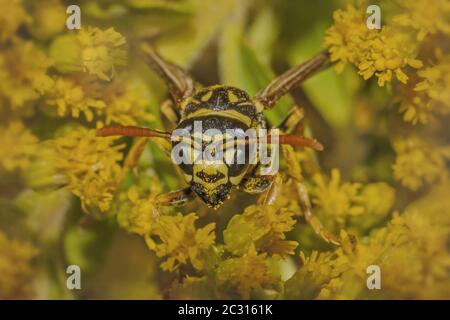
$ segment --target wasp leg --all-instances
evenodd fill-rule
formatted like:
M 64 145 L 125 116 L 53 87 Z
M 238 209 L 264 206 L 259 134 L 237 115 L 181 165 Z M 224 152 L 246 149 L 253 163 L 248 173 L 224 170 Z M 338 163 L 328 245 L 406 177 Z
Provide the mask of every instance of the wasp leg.
M 133 144 L 125 158 L 122 168 L 121 172 L 118 179 L 118 184 L 120 184 L 131 169 L 132 170 L 137 167 L 140 158 L 145 149 L 145 147 L 150 139 L 147 138 L 138 138 L 134 144 Z M 171 153 L 171 146 L 169 141 L 158 139 L 154 141 L 158 147 L 164 151 L 169 157 Z
M 184 205 L 195 198 L 195 193 L 189 188 L 191 187 L 187 187 L 182 189 L 158 195 L 155 199 L 155 204 L 153 207 L 153 217 L 160 217 L 159 211 L 159 207 L 175 207 Z
M 289 171 L 295 185 L 296 191 L 298 195 L 300 205 L 302 209 L 306 222 L 310 224 L 315 232 L 323 238 L 326 242 L 338 245 L 340 244 L 339 238 L 328 231 L 322 224 L 318 218 L 313 215 L 312 210 L 311 202 L 306 188 L 302 181 L 303 179 L 299 163 L 291 146 L 283 146 L 282 149 L 286 159 L 290 161 L 290 165 L 293 169 Z M 304 114 L 303 110 L 295 105 L 290 111 L 283 121 L 279 124 L 278 128 L 282 131 L 288 133 L 296 132 L 304 128 L 300 127 Z
M 194 82 L 190 75 L 180 67 L 165 60 L 149 45 L 144 42 L 141 47 L 143 53 L 144 53 L 146 60 L 150 66 L 160 77 L 166 84 L 172 96 L 177 103 L 182 102 L 186 98 L 193 95 L 194 91 L 195 91 Z
M 178 110 L 175 106 L 172 100 L 173 99 L 166 99 L 160 106 L 160 111 L 169 122 L 172 127 L 175 127 L 178 123 L 180 119 L 180 114 Z
M 304 109 L 299 107 L 296 104 L 295 106 L 291 108 L 287 115 L 277 127 L 279 129 L 284 133 L 292 134 L 293 133 L 299 133 L 303 134 L 304 129 L 302 125 L 302 121 L 304 117 Z
M 264 175 L 260 173 L 263 167 L 262 164 L 257 164 L 253 170 L 243 179 L 239 186 L 239 189 L 246 193 L 253 194 L 261 194 L 258 200 L 258 204 L 263 205 L 272 205 L 277 196 L 279 189 L 279 181 L 281 178 L 278 174 L 272 175 Z
M 304 184 L 299 181 L 295 181 L 296 189 L 299 196 L 300 204 L 302 208 L 306 222 L 310 224 L 316 234 L 320 235 L 326 242 L 331 243 L 336 245 L 340 245 L 340 238 L 328 231 L 322 224 L 318 218 L 313 215 L 312 210 L 310 199 L 306 188 Z
M 276 174 L 277 175 L 269 176 L 273 178 L 269 186 L 263 193 L 259 198 L 257 203 L 262 206 L 271 205 L 273 204 L 279 195 L 281 190 L 282 183 L 282 179 L 280 175 Z
M 324 51 L 311 58 L 311 59 L 301 64 L 290 69 L 272 81 L 254 97 L 257 107 L 260 103 L 262 109 L 271 109 L 280 98 L 286 94 L 292 89 L 300 84 L 324 67 L 329 63 L 329 57 L 328 53 Z
M 130 170 L 134 169 L 137 165 L 140 158 L 143 152 L 148 141 L 148 138 L 138 138 L 137 140 L 130 149 L 125 159 L 123 164 L 121 173 L 119 177 L 119 184 L 121 183 Z
M 300 165 L 295 152 L 291 146 L 282 146 L 283 153 L 285 158 L 289 163 L 289 175 L 293 180 L 296 192 L 302 212 L 307 223 L 311 225 L 316 234 L 320 235 L 326 242 L 335 244 L 336 245 L 340 245 L 340 241 L 339 238 L 327 230 L 322 224 L 318 218 L 313 215 L 312 210 L 311 202 L 306 188 L 303 182 L 303 177 L 301 171 Z
M 264 166 L 259 162 L 247 177 L 244 178 L 240 186 L 243 191 L 252 194 L 262 193 L 258 200 L 258 204 L 265 205 L 269 205 L 273 203 L 279 193 L 282 182 L 280 174 L 270 175 L 263 175 L 261 172 Z M 304 113 L 303 109 L 296 106 L 294 106 L 283 120 L 278 127 L 283 133 L 291 133 L 297 130 L 299 124 L 304 117 Z

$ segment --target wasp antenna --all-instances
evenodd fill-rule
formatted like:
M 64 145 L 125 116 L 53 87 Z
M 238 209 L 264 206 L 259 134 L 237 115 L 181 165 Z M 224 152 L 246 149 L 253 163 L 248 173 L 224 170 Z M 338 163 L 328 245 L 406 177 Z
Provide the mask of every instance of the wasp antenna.
M 170 133 L 157 130 L 153 129 L 136 127 L 130 126 L 113 126 L 111 127 L 105 127 L 97 129 L 96 133 L 97 137 L 119 136 L 142 137 L 152 137 L 170 139 Z

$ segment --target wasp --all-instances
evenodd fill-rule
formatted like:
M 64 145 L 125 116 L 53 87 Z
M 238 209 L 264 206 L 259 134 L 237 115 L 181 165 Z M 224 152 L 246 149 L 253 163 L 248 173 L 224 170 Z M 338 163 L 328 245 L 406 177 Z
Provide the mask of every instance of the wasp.
M 161 105 L 161 111 L 172 124 L 175 130 L 184 130 L 195 135 L 194 124 L 197 120 L 202 122 L 202 134 L 212 129 L 224 134 L 229 130 L 268 129 L 268 122 L 263 113 L 274 107 L 279 99 L 308 78 L 329 64 L 328 52 L 321 52 L 305 62 L 290 69 L 272 81 L 254 97 L 250 97 L 245 91 L 234 87 L 219 85 L 198 88 L 195 81 L 186 70 L 160 56 L 151 45 L 144 43 L 140 48 L 147 63 L 167 85 L 171 99 Z M 266 165 L 257 160 L 253 163 L 245 162 L 206 161 L 202 160 L 178 164 L 184 176 L 188 186 L 182 189 L 157 196 L 155 206 L 181 206 L 198 196 L 210 208 L 217 209 L 229 198 L 232 190 L 237 189 L 250 194 L 262 194 L 259 201 L 260 205 L 270 205 L 276 198 L 282 181 L 279 174 L 263 174 Z M 178 139 L 171 139 L 172 133 L 153 129 L 127 126 L 115 126 L 97 129 L 97 137 L 122 136 L 143 137 L 162 141 L 165 143 L 158 143 L 169 157 L 182 141 Z M 277 127 L 281 132 L 277 143 L 300 147 L 308 147 L 322 151 L 322 145 L 315 139 L 292 134 L 303 117 L 303 112 L 298 107 L 294 107 Z M 304 212 L 305 219 L 313 226 L 314 230 L 328 242 L 338 244 L 339 240 L 325 229 L 312 213 L 310 201 L 305 187 L 301 181 L 297 181 L 296 185 L 299 201 Z M 200 142 L 192 147 L 203 151 L 212 139 L 206 135 L 202 136 Z M 223 150 L 224 157 L 237 159 L 238 148 Z M 143 146 L 134 148 L 137 152 L 133 157 L 138 158 Z M 192 148 L 180 148 L 187 154 L 192 153 Z M 250 144 L 247 138 L 244 143 Z

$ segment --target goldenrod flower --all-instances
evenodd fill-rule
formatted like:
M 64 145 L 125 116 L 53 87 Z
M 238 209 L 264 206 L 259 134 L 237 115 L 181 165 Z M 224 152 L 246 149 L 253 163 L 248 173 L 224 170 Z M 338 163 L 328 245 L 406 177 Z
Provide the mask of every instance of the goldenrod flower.
M 415 68 L 422 68 L 422 62 L 417 59 L 417 46 L 411 34 L 402 30 L 388 26 L 384 26 L 381 30 L 370 30 L 366 25 L 366 19 L 364 10 L 349 5 L 345 10 L 338 10 L 333 13 L 334 25 L 328 29 L 326 34 L 325 43 L 331 55 L 331 60 L 338 62 L 336 66 L 337 71 L 341 72 L 347 63 L 351 63 L 359 69 L 359 73 L 366 81 L 374 75 L 378 78 L 378 84 L 383 87 L 386 82 L 391 82 L 393 75 L 402 83 L 407 83 L 408 77 L 403 70 L 408 66 Z
M 92 213 L 98 211 L 105 213 L 109 211 L 113 197 L 120 182 L 122 169 L 118 162 L 122 160 L 123 154 L 119 151 L 124 148 L 124 144 L 118 145 L 113 145 L 115 138 L 106 138 L 98 139 L 95 134 L 95 130 L 88 130 L 84 128 L 69 129 L 66 134 L 60 137 L 56 138 L 53 142 L 54 153 L 52 161 L 57 173 L 66 175 L 69 180 L 69 188 L 74 194 L 80 198 L 83 210 Z
M 448 0 L 436 0 L 431 2 L 426 0 L 417 0 L 413 1 L 405 0 L 396 0 L 394 1 L 404 9 L 403 12 L 394 16 L 393 21 L 402 26 L 413 29 L 418 31 L 417 36 L 418 40 L 423 40 L 427 34 L 435 34 L 439 32 L 449 35 L 450 33 L 450 22 L 448 18 L 450 15 L 450 4 Z
M 364 213 L 364 207 L 360 204 L 362 199 L 360 193 L 362 186 L 360 183 L 353 183 L 347 182 L 341 183 L 341 177 L 339 169 L 333 169 L 331 172 L 331 177 L 329 178 L 322 174 L 316 174 L 313 178 L 315 185 L 312 189 L 312 201 L 316 206 L 318 211 L 320 211 L 325 217 L 330 218 L 342 225 L 348 217 L 360 215 Z
M 308 258 L 301 254 L 302 265 L 292 278 L 287 281 L 285 286 L 286 298 L 295 299 L 303 298 L 312 299 L 360 299 L 375 298 L 389 299 L 396 298 L 423 299 L 449 296 L 445 289 L 450 283 L 448 271 L 450 264 L 450 253 L 447 247 L 448 235 L 450 234 L 449 203 L 446 199 L 449 185 L 445 183 L 432 189 L 428 195 L 409 206 L 402 215 L 396 213 L 388 225 L 373 232 L 367 239 L 359 241 L 354 240 L 345 231 L 341 232 L 342 245 L 333 252 L 318 253 L 314 251 Z M 369 290 L 366 285 L 367 275 L 367 268 L 373 265 L 379 266 L 381 271 L 381 282 L 382 290 Z
M 115 67 L 125 65 L 126 61 L 126 52 L 122 47 L 126 42 L 125 38 L 119 33 L 112 28 L 103 31 L 101 29 L 93 27 L 81 28 L 77 36 L 77 40 L 79 41 L 81 48 L 81 57 L 84 68 L 88 73 L 94 75 L 103 80 L 109 81 L 115 73 Z
M 63 31 L 66 27 L 66 18 L 67 20 L 66 8 L 60 1 L 56 0 L 43 0 L 31 3 L 32 9 L 33 21 L 31 24 L 30 28 L 29 28 L 33 35 L 40 39 L 46 39 L 50 38 Z
M 126 65 L 126 51 L 123 47 L 126 42 L 125 38 L 119 33 L 112 28 L 104 30 L 94 27 L 87 27 L 82 29 L 76 34 L 67 34 L 56 37 L 53 41 L 50 47 L 50 55 L 55 63 L 55 68 L 59 71 L 63 73 L 83 71 L 102 80 L 110 81 L 116 73 L 116 67 Z
M 326 288 L 332 280 L 337 281 L 340 285 L 338 277 L 348 268 L 346 259 L 337 259 L 337 255 L 332 252 L 323 252 L 313 251 L 310 256 L 306 256 L 304 252 L 299 253 L 302 264 L 293 276 L 285 283 L 285 294 L 287 299 L 309 299 L 312 297 L 317 297 L 326 298 L 326 296 L 330 294 L 330 288 Z M 338 284 L 334 282 L 334 287 Z
M 0 299 L 26 299 L 32 297 L 32 289 L 30 284 L 34 271 L 31 265 L 31 261 L 38 253 L 36 248 L 30 244 L 25 242 L 8 238 L 4 233 L 0 231 Z
M 104 120 L 100 121 L 100 125 L 106 124 L 107 125 L 113 124 L 130 125 L 137 125 L 140 123 L 153 121 L 156 119 L 151 113 L 146 110 L 149 104 L 149 95 L 148 90 L 145 84 L 135 79 L 129 79 L 123 76 L 113 81 L 111 84 L 106 87 L 102 93 L 102 97 L 106 106 L 104 109 L 97 111 L 103 116 Z
M 206 300 L 210 299 L 215 296 L 214 285 L 210 278 L 207 276 L 197 277 L 188 275 L 180 281 L 175 280 L 170 287 L 170 289 L 166 292 L 166 296 L 168 299 L 183 300 Z
M 401 100 L 400 111 L 404 113 L 404 120 L 413 124 L 421 123 L 426 124 L 437 115 L 446 115 L 450 113 L 450 55 L 444 56 L 440 50 L 436 51 L 437 62 L 433 65 L 418 71 L 418 79 L 413 88 L 408 88 L 404 89 L 401 95 Z
M 446 160 L 450 159 L 450 147 L 446 146 L 436 146 L 428 143 L 420 138 L 413 137 L 411 138 L 397 140 L 394 144 L 394 148 L 397 154 L 396 160 L 393 166 L 394 174 L 395 178 L 401 182 L 406 187 L 412 190 L 416 190 L 425 184 L 431 184 L 441 179 L 445 179 L 448 175 L 446 164 Z
M 402 215 L 396 214 L 388 225 L 372 234 L 368 242 L 358 242 L 353 250 L 337 250 L 337 256 L 348 259 L 348 268 L 339 277 L 343 284 L 331 297 L 343 299 L 364 299 L 370 297 L 386 298 L 421 299 L 444 298 L 449 296 L 446 289 L 450 283 L 450 278 L 448 271 L 450 264 L 450 253 L 448 249 L 448 237 L 450 233 L 449 204 L 447 197 L 449 184 L 445 183 L 432 189 L 428 195 L 410 205 Z M 367 276 L 366 270 L 369 265 L 378 265 L 382 271 L 381 280 L 382 290 L 368 290 L 365 283 Z
M 39 49 L 31 42 L 16 42 L 14 46 L 5 50 L 0 52 L 0 100 L 5 99 L 8 104 L 14 109 L 23 106 L 27 103 L 35 100 L 52 87 L 53 83 L 52 79 L 47 74 L 47 69 L 51 64 L 44 52 Z
M 254 294 L 261 294 L 261 291 L 265 289 L 273 289 L 279 281 L 279 276 L 274 268 L 272 262 L 265 253 L 261 254 L 258 254 L 252 245 L 243 256 L 235 258 L 230 258 L 220 263 L 220 264 L 216 272 L 216 277 L 219 285 L 235 290 L 242 299 L 249 299 Z
M 365 208 L 365 214 L 369 215 L 380 216 L 382 217 L 386 215 L 392 207 L 394 203 L 395 199 L 395 191 L 392 187 L 385 183 L 381 182 L 377 183 L 366 184 L 361 191 L 360 196 L 360 204 Z
M 117 215 L 117 219 L 120 226 L 129 232 L 136 233 L 143 236 L 150 232 L 154 223 L 155 218 L 154 213 L 156 212 L 155 201 L 156 196 L 162 192 L 162 190 L 156 178 L 152 178 L 151 183 L 152 190 L 150 192 L 134 185 L 130 187 L 127 191 L 122 194 L 120 199 L 121 205 Z M 126 197 L 126 199 L 122 198 Z
M 22 0 L 0 0 L 0 44 L 10 39 L 14 38 L 17 30 L 21 25 L 27 24 L 31 22 L 31 17 L 27 13 L 24 7 L 23 8 Z
M 441 112 L 444 114 L 445 108 L 436 108 L 436 104 L 433 103 L 427 96 L 425 91 L 416 91 L 408 85 L 400 88 L 400 93 L 398 99 L 400 102 L 399 110 L 403 115 L 403 120 L 414 125 L 419 124 L 427 124 L 431 121 L 435 119 L 435 115 Z
M 450 110 L 450 54 L 444 57 L 438 50 L 437 54 L 438 58 L 438 63 L 433 66 L 422 69 L 424 70 L 417 71 L 421 81 L 415 86 L 415 91 L 425 91 L 428 97 L 437 104 L 441 104 L 444 109 L 441 113 L 447 114 Z
M 179 266 L 190 262 L 194 268 L 200 270 L 205 267 L 205 251 L 209 249 L 214 243 L 215 239 L 214 228 L 215 230 L 215 223 L 211 223 L 201 228 L 196 228 L 194 224 L 198 217 L 194 212 L 184 216 L 180 213 L 174 216 L 161 216 L 155 222 L 150 232 L 146 237 L 146 242 L 149 248 L 154 251 L 158 257 L 166 257 L 166 259 L 161 265 L 162 270 L 172 271 L 176 270 Z
M 125 125 L 137 125 L 140 123 L 154 121 L 155 117 L 146 110 L 149 104 L 148 91 L 145 85 L 141 82 L 131 80 L 124 77 L 118 78 L 111 82 L 105 85 L 84 79 L 79 79 L 75 77 L 59 77 L 55 79 L 55 84 L 46 95 L 46 103 L 57 108 L 58 116 L 63 117 L 69 114 L 75 118 L 79 118 L 80 114 L 83 113 L 87 121 L 97 120 L 97 126 L 116 124 Z
M 277 208 L 273 206 L 264 206 L 251 205 L 245 209 L 244 213 L 240 215 L 234 215 L 224 232 L 224 236 L 225 248 L 230 252 L 236 255 L 242 255 L 248 252 L 250 247 L 254 247 L 259 250 L 267 253 L 271 255 L 276 254 L 282 255 L 293 254 L 298 244 L 296 241 L 289 241 L 285 240 L 285 233 L 291 230 L 297 221 L 293 218 L 296 213 L 288 208 Z
M 59 77 L 56 80 L 54 85 L 47 95 L 46 101 L 48 105 L 57 107 L 57 114 L 61 117 L 66 116 L 67 113 L 75 118 L 79 118 L 81 112 L 83 113 L 87 121 L 93 121 L 95 113 L 93 112 L 105 108 L 106 105 L 104 101 L 89 96 L 89 92 L 85 92 L 84 87 L 69 78 Z
M 38 147 L 38 139 L 26 128 L 22 122 L 18 121 L 13 121 L 7 125 L 0 127 L 0 140 L 1 144 L 0 153 L 0 168 L 8 171 L 12 171 L 16 169 L 26 169 L 30 164 L 32 158 L 37 156 L 39 148 Z

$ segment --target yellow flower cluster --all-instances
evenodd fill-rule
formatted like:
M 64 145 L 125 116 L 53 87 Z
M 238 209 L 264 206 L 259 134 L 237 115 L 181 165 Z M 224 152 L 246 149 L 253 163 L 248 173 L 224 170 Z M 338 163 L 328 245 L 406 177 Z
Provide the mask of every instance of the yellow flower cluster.
M 121 194 L 119 200 L 121 205 L 117 215 L 117 219 L 120 226 L 129 232 L 136 233 L 143 236 L 149 234 L 155 221 L 155 217 L 156 213 L 155 209 L 155 197 L 162 192 L 161 187 L 158 180 L 153 177 L 150 181 L 152 188 L 150 192 L 135 185 L 131 186 L 127 191 Z
M 125 65 L 126 59 L 126 51 L 121 48 L 126 42 L 124 37 L 112 28 L 103 31 L 97 28 L 90 27 L 81 29 L 77 37 L 81 45 L 81 54 L 84 68 L 89 73 L 94 75 L 103 80 L 110 80 L 114 74 L 116 65 L 122 66 Z
M 125 38 L 119 33 L 112 28 L 104 30 L 94 27 L 87 27 L 82 29 L 75 35 L 72 34 L 59 36 L 54 40 L 50 49 L 50 54 L 55 61 L 55 65 L 58 70 L 63 72 L 78 71 L 83 71 L 100 79 L 106 81 L 110 81 L 116 73 L 116 67 L 126 65 L 126 51 L 123 47 L 126 42 Z
M 335 252 L 323 252 L 313 251 L 310 256 L 305 256 L 304 252 L 300 252 L 300 258 L 302 265 L 298 270 L 285 284 L 285 294 L 288 299 L 308 299 L 315 298 L 319 296 L 322 297 L 328 293 L 327 290 L 332 284 L 348 267 L 345 259 L 340 258 Z
M 214 228 L 215 230 L 215 223 L 211 223 L 201 228 L 196 228 L 194 223 L 199 218 L 194 212 L 184 216 L 179 212 L 177 215 L 173 216 L 164 215 L 155 220 L 150 232 L 145 238 L 149 248 L 154 251 L 158 257 L 166 257 L 166 259 L 161 265 L 161 269 L 169 271 L 174 271 L 179 267 L 190 262 L 195 269 L 202 270 L 205 266 L 207 252 L 214 243 L 215 239 Z
M 219 285 L 237 292 L 242 299 L 248 299 L 252 297 L 262 296 L 262 290 L 267 290 L 274 289 L 280 281 L 278 272 L 275 266 L 275 261 L 267 258 L 267 253 L 258 254 L 253 245 L 247 251 L 242 257 L 231 258 L 221 262 L 216 271 L 217 275 L 216 277 Z
M 103 116 L 104 121 L 100 122 L 99 127 L 104 124 L 108 125 L 116 123 L 127 126 L 128 125 L 137 125 L 143 122 L 150 122 L 156 120 L 156 119 L 150 112 L 146 111 L 149 103 L 149 95 L 145 84 L 140 81 L 122 76 L 117 78 L 102 92 L 102 98 L 106 107 L 98 110 L 99 114 Z
M 362 185 L 358 183 L 352 183 L 346 182 L 341 185 L 341 175 L 339 169 L 333 169 L 331 172 L 331 176 L 328 180 L 324 174 L 316 174 L 313 179 L 315 184 L 312 194 L 312 202 L 323 212 L 330 216 L 334 215 L 336 221 L 342 225 L 347 217 L 361 215 L 364 211 L 364 206 L 357 204 L 362 201 L 359 194 Z
M 223 234 L 224 238 L 225 247 L 230 253 L 240 256 L 247 253 L 250 247 L 266 253 L 270 255 L 282 255 L 293 254 L 298 244 L 296 241 L 289 241 L 285 240 L 285 233 L 289 231 L 294 227 L 296 221 L 293 217 L 297 214 L 289 208 L 278 208 L 274 206 L 265 206 L 251 205 L 245 209 L 243 214 L 234 215 L 229 222 Z
M 424 68 L 417 73 L 418 79 L 412 90 L 409 87 L 405 89 L 401 97 L 400 111 L 405 113 L 403 117 L 406 122 L 426 124 L 435 119 L 435 115 L 446 115 L 450 113 L 450 55 L 445 55 L 438 49 L 436 53 L 437 59 L 437 63 L 431 66 Z
M 57 107 L 57 114 L 61 117 L 67 116 L 66 115 L 69 110 L 71 116 L 78 119 L 81 113 L 83 113 L 88 121 L 92 121 L 94 118 L 94 110 L 102 109 L 106 107 L 104 101 L 90 97 L 85 91 L 88 90 L 92 90 L 88 85 L 84 89 L 82 85 L 79 85 L 73 80 L 69 78 L 60 77 L 56 79 L 55 84 L 47 96 L 46 101 L 48 105 Z
M 30 164 L 33 157 L 35 157 L 38 151 L 38 139 L 26 128 L 22 122 L 18 121 L 13 121 L 5 126 L 0 126 L 0 139 L 2 146 L 0 149 L 0 168 L 8 171 L 12 171 L 18 169 L 26 169 Z
M 81 113 L 85 116 L 86 120 L 90 122 L 97 118 L 97 126 L 101 127 L 106 124 L 137 125 L 141 122 L 147 122 L 155 120 L 155 117 L 145 110 L 148 106 L 148 92 L 146 86 L 140 82 L 121 76 L 106 85 L 96 83 L 90 80 L 77 77 L 58 77 L 53 86 L 46 96 L 46 101 L 47 105 L 56 107 L 58 116 L 63 117 L 69 114 L 75 118 L 79 118 Z
M 53 144 L 54 153 L 51 162 L 54 166 L 57 173 L 67 176 L 69 183 L 69 188 L 74 194 L 80 198 L 83 210 L 90 213 L 105 213 L 109 212 L 113 198 L 121 178 L 122 169 L 119 163 L 123 157 L 120 151 L 124 148 L 123 144 L 117 145 L 113 145 L 115 138 L 98 139 L 95 135 L 95 131 L 82 128 L 68 129 L 66 134 L 54 139 Z
M 417 190 L 425 184 L 431 184 L 439 180 L 447 178 L 448 173 L 446 167 L 446 160 L 450 159 L 450 147 L 446 146 L 436 146 L 427 142 L 420 138 L 416 137 L 412 137 L 404 139 L 399 139 L 394 144 L 394 148 L 397 154 L 396 160 L 393 167 L 395 178 L 401 182 L 404 186 L 412 190 Z
M 0 230 L 0 299 L 26 299 L 32 297 L 32 288 L 30 283 L 33 275 L 33 270 L 31 264 L 32 260 L 38 253 L 37 249 L 30 244 L 22 241 L 11 239 L 4 233 Z
M 379 294 L 386 298 L 409 298 L 422 299 L 449 297 L 445 289 L 449 284 L 448 268 L 450 264 L 450 255 L 447 244 L 450 227 L 449 214 L 449 203 L 447 199 L 448 183 L 433 188 L 428 195 L 409 206 L 402 215 L 395 215 L 388 226 L 380 230 L 373 236 L 368 244 L 358 244 L 352 254 L 347 253 L 351 267 L 347 273 L 342 275 L 342 286 L 338 296 L 352 298 L 370 295 L 364 283 L 357 285 L 352 281 L 357 273 L 362 280 L 366 277 L 365 270 L 368 265 L 375 264 L 379 265 L 382 273 L 382 290 Z
M 394 0 L 404 11 L 404 12 L 394 16 L 393 20 L 400 25 L 409 28 L 415 29 L 418 31 L 417 38 L 420 41 L 424 39 L 427 34 L 435 34 L 439 32 L 450 35 L 450 22 L 448 18 L 450 15 L 450 3 L 446 0 L 435 0 L 431 5 L 430 1 L 424 0 L 417 0 L 413 1 L 405 0 Z
M 441 54 L 439 61 L 435 66 L 428 67 L 418 72 L 418 76 L 421 78 L 421 82 L 416 85 L 415 90 L 419 92 L 425 92 L 427 96 L 431 101 L 432 104 L 441 105 L 443 110 L 438 110 L 443 114 L 448 114 L 450 111 L 450 55 L 448 55 L 444 58 Z
M 355 223 L 359 224 L 361 219 L 366 222 L 379 219 L 385 216 L 391 208 L 395 200 L 395 193 L 392 187 L 384 183 L 372 183 L 364 185 L 359 183 L 345 182 L 341 182 L 341 175 L 339 169 L 333 169 L 329 178 L 326 175 L 319 173 L 313 176 L 314 185 L 311 188 L 312 201 L 315 206 L 314 210 L 323 220 L 335 222 L 339 228 Z
M 50 55 L 55 62 L 55 69 L 66 75 L 59 75 L 55 80 L 55 84 L 45 97 L 47 105 L 56 107 L 57 113 L 61 118 L 69 114 L 73 117 L 78 118 L 82 112 L 88 122 L 96 120 L 98 127 L 115 123 L 123 125 L 136 125 L 140 122 L 154 121 L 154 117 L 147 111 L 149 96 L 148 89 L 144 83 L 122 73 L 117 75 L 116 67 L 125 65 L 126 59 L 126 51 L 122 48 L 125 43 L 125 38 L 111 28 L 103 31 L 97 28 L 87 27 L 75 35 L 70 34 L 57 37 L 53 42 L 50 51 Z M 108 81 L 99 81 L 95 78 Z
M 342 247 L 332 252 L 313 253 L 308 257 L 301 253 L 302 266 L 285 284 L 286 298 L 293 299 L 311 298 L 326 299 L 394 299 L 428 299 L 448 297 L 446 290 L 450 282 L 448 271 L 450 264 L 450 253 L 447 245 L 448 235 L 450 231 L 449 203 L 446 199 L 449 185 L 443 184 L 432 189 L 430 194 L 410 205 L 402 215 L 396 214 L 387 226 L 375 231 L 368 241 L 357 242 L 345 232 L 341 233 Z M 371 265 L 380 266 L 382 290 L 369 290 L 366 285 L 368 275 L 366 268 Z
M 0 0 L 0 8 L 3 8 L 0 12 L 0 43 L 3 43 L 7 41 L 15 38 L 16 32 L 21 25 L 28 24 L 31 22 L 31 18 L 24 9 L 22 5 L 22 0 Z
M 411 34 L 395 28 L 386 26 L 379 30 L 366 28 L 366 19 L 364 10 L 349 5 L 345 10 L 338 10 L 333 13 L 334 25 L 327 30 L 325 41 L 326 46 L 330 52 L 332 61 L 337 61 L 336 69 L 341 72 L 347 63 L 351 63 L 359 69 L 359 73 L 366 80 L 370 78 L 374 75 L 378 78 L 378 84 L 383 87 L 386 82 L 391 82 L 394 74 L 401 83 L 407 83 L 408 77 L 403 70 L 407 67 L 422 68 L 422 62 L 417 59 L 417 46 Z
M 66 18 L 67 20 L 66 7 L 58 0 L 41 0 L 41 1 L 28 4 L 28 8 L 33 16 L 32 22 L 30 26 L 30 31 L 36 38 L 46 40 L 62 32 L 66 29 Z
M 52 87 L 53 83 L 52 79 L 47 75 L 47 70 L 51 64 L 43 51 L 35 46 L 32 42 L 26 41 L 18 41 L 11 47 L 4 50 L 0 51 L 0 108 L 4 108 L 3 103 L 12 109 L 27 106 L 27 103 L 33 102 Z

